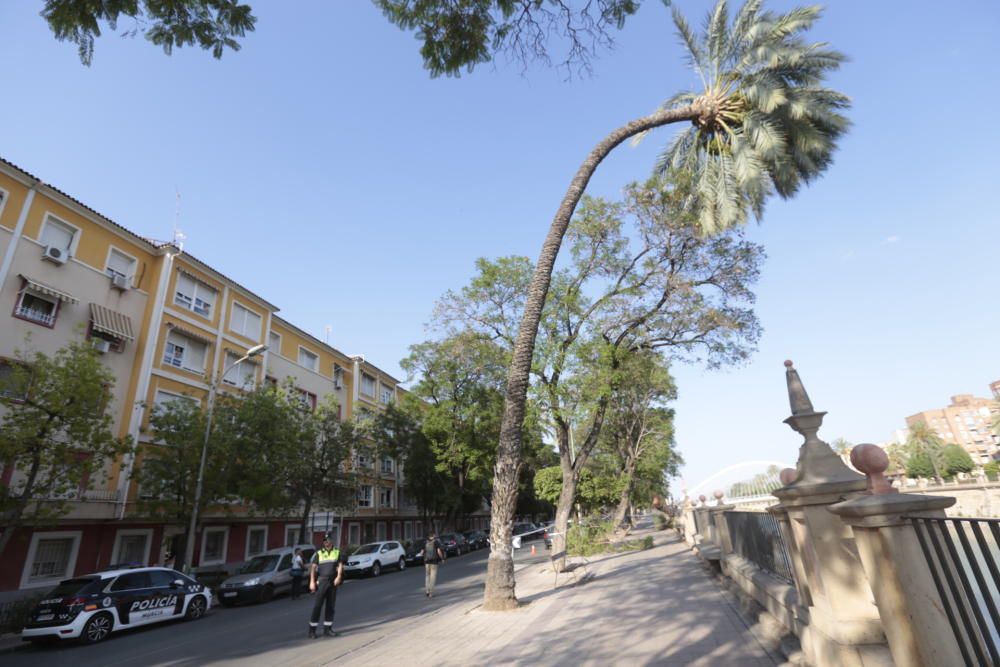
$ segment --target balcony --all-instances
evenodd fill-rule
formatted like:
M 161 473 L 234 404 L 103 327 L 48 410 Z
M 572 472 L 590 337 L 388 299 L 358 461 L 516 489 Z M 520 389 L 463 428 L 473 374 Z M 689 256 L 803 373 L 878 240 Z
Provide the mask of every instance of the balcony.
M 30 307 L 22 306 L 18 306 L 15 310 L 15 315 L 20 318 L 48 326 L 53 326 L 55 321 L 54 314 L 34 309 Z

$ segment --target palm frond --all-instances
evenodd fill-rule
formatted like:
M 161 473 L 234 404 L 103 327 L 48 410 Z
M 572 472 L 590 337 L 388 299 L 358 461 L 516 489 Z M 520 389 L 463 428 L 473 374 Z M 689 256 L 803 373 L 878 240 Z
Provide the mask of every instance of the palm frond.
M 706 77 L 706 58 L 705 53 L 693 31 L 685 18 L 678 8 L 675 5 L 672 9 L 672 16 L 678 34 L 681 39 L 681 43 L 687 50 L 687 59 L 694 70 L 698 73 L 702 80 L 703 85 L 707 85 Z
M 727 0 L 717 0 L 714 10 L 708 16 L 705 28 L 706 36 L 706 48 L 708 59 L 712 66 L 712 78 L 717 78 L 719 72 L 724 64 L 724 55 L 728 47 L 728 7 Z

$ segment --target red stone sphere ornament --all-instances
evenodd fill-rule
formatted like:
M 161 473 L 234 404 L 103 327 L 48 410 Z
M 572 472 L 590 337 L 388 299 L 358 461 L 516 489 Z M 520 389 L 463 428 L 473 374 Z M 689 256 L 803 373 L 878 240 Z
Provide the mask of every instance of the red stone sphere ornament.
M 850 460 L 853 466 L 866 475 L 868 482 L 868 494 L 873 495 L 881 495 L 898 493 L 897 489 L 893 488 L 884 475 L 889 465 L 888 455 L 882 448 L 870 443 L 856 445 L 851 451 Z
M 713 495 L 716 500 L 717 504 L 721 505 L 724 497 L 724 492 L 721 490 L 716 490 L 713 494 Z
M 705 505 L 707 501 L 707 497 L 703 494 L 699 496 L 699 500 L 703 507 Z
M 792 484 L 796 479 L 798 475 L 797 469 L 793 468 L 784 468 L 779 474 L 779 479 L 781 483 L 785 486 Z

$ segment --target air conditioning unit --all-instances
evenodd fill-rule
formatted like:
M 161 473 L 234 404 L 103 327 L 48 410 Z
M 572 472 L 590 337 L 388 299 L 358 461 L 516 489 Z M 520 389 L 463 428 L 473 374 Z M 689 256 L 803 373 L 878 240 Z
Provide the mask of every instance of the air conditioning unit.
M 93 347 L 100 353 L 105 353 L 109 352 L 111 348 L 111 344 L 109 341 L 102 339 L 93 339 Z
M 121 291 L 125 291 L 129 289 L 129 281 L 127 277 L 119 274 L 113 274 L 111 277 L 112 288 L 113 287 Z
M 57 247 L 49 245 L 51 246 L 46 246 L 43 252 L 43 258 L 57 264 L 64 264 L 68 258 L 67 252 Z

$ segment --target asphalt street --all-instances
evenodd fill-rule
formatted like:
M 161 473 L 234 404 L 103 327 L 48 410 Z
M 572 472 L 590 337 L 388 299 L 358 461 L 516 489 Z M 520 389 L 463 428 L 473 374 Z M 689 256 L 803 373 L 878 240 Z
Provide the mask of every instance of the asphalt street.
M 488 552 L 487 548 L 459 557 L 450 558 L 440 567 L 435 598 L 427 599 L 423 592 L 424 566 L 411 567 L 401 572 L 388 571 L 378 578 L 348 579 L 338 592 L 334 629 L 342 633 L 338 638 L 307 639 L 308 620 L 314 599 L 309 594 L 295 601 L 283 595 L 269 603 L 226 608 L 215 606 L 203 619 L 193 622 L 175 621 L 113 634 L 106 642 L 91 646 L 72 644 L 39 647 L 31 646 L 0 656 L 3 667 L 91 665 L 133 667 L 227 665 L 268 666 L 272 665 L 307 666 L 326 664 L 383 638 L 410 624 L 420 623 L 448 605 L 481 597 Z M 515 554 L 517 567 L 549 557 L 540 540 L 535 542 L 539 555 L 530 557 L 530 542 Z

